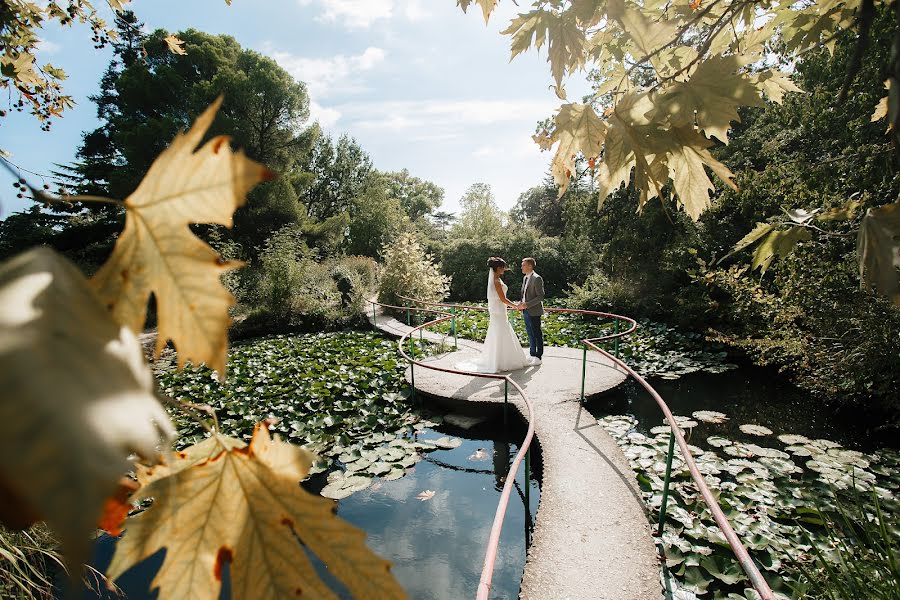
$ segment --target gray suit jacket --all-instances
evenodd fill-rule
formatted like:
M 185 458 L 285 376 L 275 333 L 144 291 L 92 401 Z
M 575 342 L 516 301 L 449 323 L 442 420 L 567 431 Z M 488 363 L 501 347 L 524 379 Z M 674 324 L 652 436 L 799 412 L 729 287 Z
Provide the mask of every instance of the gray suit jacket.
M 543 279 L 540 275 L 533 271 L 529 277 L 530 279 L 525 290 L 525 295 L 523 300 L 527 306 L 526 310 L 529 315 L 534 316 L 539 316 L 544 314 L 543 300 L 545 295 Z M 525 285 L 523 277 L 523 286 Z

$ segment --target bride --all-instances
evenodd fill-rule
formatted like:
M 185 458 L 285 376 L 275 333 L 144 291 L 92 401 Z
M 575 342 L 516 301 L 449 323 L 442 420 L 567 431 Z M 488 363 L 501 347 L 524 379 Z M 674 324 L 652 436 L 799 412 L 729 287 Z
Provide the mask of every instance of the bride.
M 458 366 L 465 370 L 492 373 L 522 369 L 528 364 L 526 357 L 518 338 L 507 316 L 507 306 L 517 308 L 506 296 L 507 286 L 501 279 L 504 272 L 508 269 L 507 264 L 501 257 L 491 257 L 488 262 L 487 298 L 489 317 L 489 325 L 480 358 L 473 363 L 464 363 Z

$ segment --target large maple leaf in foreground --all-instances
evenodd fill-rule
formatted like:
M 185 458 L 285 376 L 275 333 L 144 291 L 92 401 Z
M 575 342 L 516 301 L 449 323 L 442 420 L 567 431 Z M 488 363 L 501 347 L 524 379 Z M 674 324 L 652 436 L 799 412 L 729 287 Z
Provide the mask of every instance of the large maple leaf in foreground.
M 144 485 L 131 500 L 154 499 L 149 509 L 125 522 L 125 535 L 120 541 L 107 575 L 113 580 L 139 561 L 166 547 L 166 559 L 151 585 L 160 587 L 160 598 L 218 599 L 224 567 L 229 565 L 234 598 L 281 599 L 290 597 L 337 598 L 318 577 L 305 551 L 313 552 L 356 598 L 405 598 L 405 593 L 390 573 L 389 563 L 372 553 L 364 544 L 365 533 L 336 517 L 333 502 L 307 492 L 298 485 L 307 474 L 314 456 L 307 451 L 270 436 L 264 425 L 257 425 L 249 446 L 242 441 L 217 434 L 179 454 L 173 464 L 138 470 L 138 478 Z
M 214 250 L 195 236 L 188 227 L 193 223 L 214 223 L 231 227 L 233 212 L 245 202 L 246 193 L 259 182 L 273 177 L 273 173 L 264 166 L 231 149 L 228 136 L 216 136 L 197 149 L 222 102 L 220 97 L 197 120 L 187 133 L 179 134 L 172 143 L 154 162 L 138 188 L 123 202 L 127 210 L 125 226 L 110 258 L 92 279 L 93 285 L 117 321 L 138 333 L 143 329 L 150 293 L 156 296 L 159 331 L 156 350 L 157 355 L 170 339 L 176 345 L 179 367 L 188 361 L 205 363 L 224 376 L 227 350 L 228 311 L 235 301 L 219 279 L 223 272 L 241 266 L 240 262 L 223 262 Z

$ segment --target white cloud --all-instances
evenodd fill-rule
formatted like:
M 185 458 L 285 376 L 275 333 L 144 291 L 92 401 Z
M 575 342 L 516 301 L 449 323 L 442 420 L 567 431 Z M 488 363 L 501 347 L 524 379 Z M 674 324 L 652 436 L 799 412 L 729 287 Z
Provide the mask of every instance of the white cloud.
M 404 13 L 407 19 L 412 22 L 417 22 L 429 17 L 431 15 L 422 6 L 421 0 L 406 0 Z
M 340 106 L 341 111 L 361 129 L 376 130 L 416 129 L 425 128 L 432 130 L 443 128 L 455 129 L 467 125 L 486 125 L 508 122 L 528 123 L 545 118 L 553 114 L 558 107 L 556 100 L 541 101 L 523 100 L 427 100 L 425 101 L 404 101 L 349 103 Z
M 322 8 L 321 14 L 317 17 L 318 21 L 329 23 L 339 22 L 349 29 L 363 29 L 371 27 L 373 23 L 381 19 L 391 19 L 393 12 L 394 0 L 299 0 L 302 6 L 310 5 L 314 2 Z
M 351 30 L 360 29 L 367 29 L 380 20 L 391 20 L 395 15 L 395 9 L 411 22 L 416 22 L 428 17 L 429 13 L 423 8 L 421 0 L 298 0 L 301 6 L 315 5 L 321 8 L 320 14 L 316 17 L 317 21 L 327 23 L 338 23 Z
M 329 128 L 335 125 L 339 120 L 341 116 L 340 111 L 329 107 L 325 107 L 314 101 L 310 101 L 310 116 L 311 120 L 316 121 L 324 128 Z
M 58 44 L 51 41 L 44 39 L 42 39 L 37 42 L 36 47 L 39 52 L 46 54 L 55 54 L 61 50 L 61 46 Z
M 335 92 L 348 92 L 359 91 L 364 88 L 356 79 L 360 73 L 374 69 L 385 61 L 386 51 L 377 47 L 369 47 L 362 54 L 351 56 L 339 55 L 323 58 L 308 58 L 285 52 L 275 51 L 268 52 L 274 59 L 295 78 L 306 83 L 312 97 L 320 98 Z

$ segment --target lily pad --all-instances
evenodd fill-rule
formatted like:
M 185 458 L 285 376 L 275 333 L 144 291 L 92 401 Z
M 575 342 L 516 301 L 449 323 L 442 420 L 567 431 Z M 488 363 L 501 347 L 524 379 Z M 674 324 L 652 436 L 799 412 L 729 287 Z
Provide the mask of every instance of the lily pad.
M 703 410 L 692 412 L 692 416 L 697 420 L 703 422 L 715 424 L 722 424 L 730 419 L 723 413 L 715 411 Z
M 774 432 L 772 430 L 766 427 L 760 425 L 752 424 L 744 424 L 739 426 L 740 431 L 746 434 L 756 436 L 767 436 L 772 434 Z
M 726 438 L 718 436 L 709 436 L 706 440 L 708 444 L 714 447 L 721 448 L 732 445 L 735 443 Z
M 454 449 L 460 446 L 462 442 L 459 438 L 442 437 L 436 440 L 431 441 L 437 448 L 444 449 Z
M 394 468 L 386 474 L 382 476 L 382 479 L 389 481 L 391 481 L 399 479 L 406 475 L 406 470 L 402 469 Z
M 367 488 L 372 483 L 372 478 L 353 475 L 346 477 L 341 477 L 336 479 L 324 487 L 320 493 L 322 496 L 337 500 L 345 498 L 357 492 Z
M 782 434 L 777 436 L 777 439 L 783 443 L 791 446 L 796 445 L 800 445 L 805 444 L 811 442 L 808 438 L 804 436 L 795 434 Z
M 374 475 L 381 475 L 390 471 L 392 468 L 390 464 L 383 462 L 378 462 L 371 465 L 367 468 L 368 472 Z

